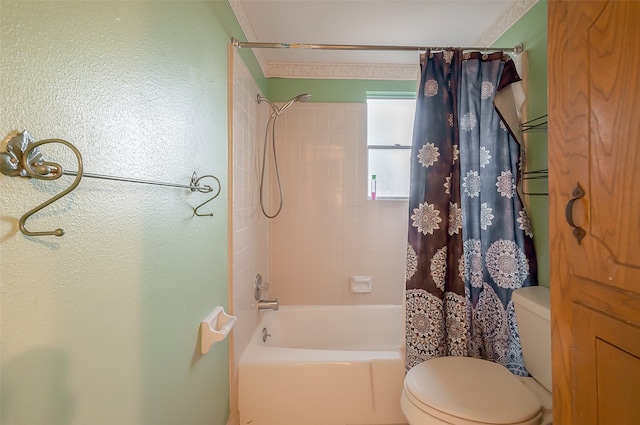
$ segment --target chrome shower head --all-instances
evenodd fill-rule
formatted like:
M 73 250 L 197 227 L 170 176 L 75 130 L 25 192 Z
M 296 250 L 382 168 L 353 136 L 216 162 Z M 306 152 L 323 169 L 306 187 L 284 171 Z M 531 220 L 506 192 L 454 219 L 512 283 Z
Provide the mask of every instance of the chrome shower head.
M 279 114 L 283 112 L 289 107 L 296 102 L 305 102 L 309 100 L 311 96 L 310 94 L 306 93 L 305 93 L 294 97 L 284 104 L 280 109 L 278 113 Z
M 296 96 L 288 101 L 280 108 L 279 108 L 274 104 L 266 98 L 258 94 L 257 99 L 258 103 L 265 101 L 270 105 L 273 111 L 273 115 L 279 115 L 283 112 L 293 104 L 297 102 L 304 102 L 309 100 L 312 94 L 305 93 Z

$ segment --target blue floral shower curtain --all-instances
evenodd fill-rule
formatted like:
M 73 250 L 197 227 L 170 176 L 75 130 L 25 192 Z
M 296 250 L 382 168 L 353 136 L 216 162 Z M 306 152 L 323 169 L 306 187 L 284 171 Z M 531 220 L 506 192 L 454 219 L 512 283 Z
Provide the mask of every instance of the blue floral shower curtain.
M 421 81 L 417 101 L 413 138 L 406 281 L 406 367 L 410 368 L 429 358 L 449 355 L 470 356 L 488 359 L 504 365 L 517 375 L 526 375 L 511 296 L 513 289 L 537 284 L 536 262 L 530 223 L 516 188 L 520 177 L 520 146 L 493 103 L 496 94 L 520 79 L 510 57 L 501 53 L 486 54 L 448 50 L 436 53 L 428 52 L 421 58 Z

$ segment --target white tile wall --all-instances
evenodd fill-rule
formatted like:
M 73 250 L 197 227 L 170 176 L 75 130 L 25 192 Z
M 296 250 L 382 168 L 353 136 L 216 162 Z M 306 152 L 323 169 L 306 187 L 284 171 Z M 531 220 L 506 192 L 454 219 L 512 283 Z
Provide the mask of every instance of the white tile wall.
M 234 55 L 232 101 L 232 151 L 230 157 L 232 168 L 232 212 L 230 216 L 232 224 L 232 263 L 230 295 L 231 299 L 230 312 L 239 319 L 232 333 L 230 362 L 231 414 L 232 419 L 237 409 L 237 363 L 259 321 L 259 315 L 256 309 L 253 289 L 256 274 L 260 273 L 268 280 L 269 245 L 268 240 L 268 223 L 266 218 L 261 215 L 259 204 L 259 161 L 261 157 L 259 150 L 262 145 L 256 142 L 262 137 L 267 117 L 264 105 L 258 105 L 256 100 L 258 88 L 246 67 L 238 55 Z
M 408 201 L 367 200 L 368 185 L 366 135 L 366 104 L 318 103 L 296 103 L 279 117 L 276 124 L 276 150 L 283 193 L 284 206 L 279 216 L 269 221 L 261 214 L 259 202 L 259 184 L 264 136 L 270 109 L 266 103 L 258 104 L 256 99 L 259 89 L 239 56 L 234 54 L 232 109 L 232 151 L 230 159 L 232 166 L 232 263 L 230 295 L 230 312 L 239 318 L 231 338 L 230 378 L 232 418 L 237 409 L 237 362 L 259 321 L 253 293 L 255 276 L 259 272 L 270 287 L 268 296 L 278 298 L 281 304 L 401 304 L 403 300 L 406 252 Z M 351 275 L 370 275 L 373 279 L 372 292 L 368 294 L 352 294 L 348 283 Z M 279 198 L 274 168 L 271 164 L 268 168 L 268 212 L 276 212 Z
M 276 147 L 284 196 L 284 206 L 281 214 L 269 222 L 271 291 L 284 304 L 402 304 L 405 271 L 408 206 L 407 201 L 367 200 L 368 185 L 366 135 L 366 105 L 347 103 L 300 103 L 292 106 L 278 118 L 276 129 Z M 352 294 L 348 283 L 351 275 L 370 275 L 373 279 L 373 291 L 368 294 Z M 270 178 L 272 197 L 277 195 L 276 180 L 272 174 Z

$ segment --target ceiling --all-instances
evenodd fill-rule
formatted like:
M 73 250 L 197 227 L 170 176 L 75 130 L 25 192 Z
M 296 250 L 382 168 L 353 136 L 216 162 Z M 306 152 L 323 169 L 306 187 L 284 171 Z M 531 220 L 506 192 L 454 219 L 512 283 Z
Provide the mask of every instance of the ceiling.
M 488 47 L 539 0 L 293 0 L 230 0 L 230 4 L 249 42 L 279 43 L 401 46 Z M 266 77 L 326 78 L 415 79 L 419 51 L 402 52 L 392 51 L 348 51 L 297 49 L 253 49 Z

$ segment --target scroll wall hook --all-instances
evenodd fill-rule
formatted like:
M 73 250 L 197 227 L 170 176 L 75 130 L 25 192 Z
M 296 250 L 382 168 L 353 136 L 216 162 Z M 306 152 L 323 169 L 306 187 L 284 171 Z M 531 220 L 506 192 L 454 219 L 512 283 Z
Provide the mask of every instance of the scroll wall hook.
M 212 175 L 205 175 L 198 178 L 195 172 L 194 172 L 191 179 L 191 186 L 199 186 L 200 179 L 207 178 L 213 178 L 216 182 L 218 186 L 217 192 L 209 199 L 194 208 L 193 215 L 202 217 L 207 216 L 213 216 L 213 213 L 203 214 L 197 211 L 206 204 L 210 202 L 214 199 L 220 194 L 221 190 L 221 184 L 218 178 Z M 204 184 L 203 189 L 191 189 L 193 193 L 193 191 L 198 191 L 204 193 L 212 192 L 214 190 L 209 186 Z
M 77 174 L 72 184 L 67 188 L 53 197 L 27 212 L 19 220 L 19 228 L 22 233 L 27 236 L 49 236 L 47 235 L 61 236 L 65 233 L 63 229 L 59 228 L 53 231 L 43 231 L 35 232 L 29 231 L 26 227 L 26 222 L 29 217 L 65 196 L 74 190 L 81 181 L 83 172 L 83 164 L 82 157 L 78 149 L 70 143 L 61 139 L 46 139 L 30 144 L 24 151 L 20 159 L 20 165 L 30 177 L 45 180 L 52 180 L 60 178 L 63 174 L 61 164 L 44 161 L 35 164 L 35 172 L 28 160 L 31 152 L 39 146 L 50 143 L 60 143 L 70 148 L 76 156 L 78 168 Z
M 0 153 L 0 173 L 12 177 L 18 177 L 35 178 L 41 180 L 52 180 L 60 178 L 62 175 L 75 176 L 73 183 L 66 189 L 55 196 L 24 214 L 19 221 L 19 228 L 22 233 L 28 236 L 43 236 L 48 235 L 61 236 L 65 233 L 63 229 L 57 229 L 53 231 L 41 232 L 31 232 L 26 227 L 26 222 L 29 217 L 73 191 L 84 177 L 178 188 L 187 188 L 193 192 L 208 193 L 215 191 L 210 185 L 198 185 L 203 178 L 213 178 L 218 185 L 217 191 L 211 198 L 194 208 L 194 216 L 213 216 L 213 213 L 205 214 L 199 212 L 200 208 L 218 196 L 221 191 L 221 184 L 218 178 L 212 175 L 206 175 L 198 178 L 194 171 L 189 185 L 137 179 L 83 172 L 83 161 L 79 150 L 70 142 L 60 139 L 48 139 L 35 142 L 26 130 L 11 136 L 6 145 L 6 151 Z M 48 143 L 60 143 L 70 148 L 76 156 L 78 164 L 78 171 L 63 170 L 62 166 L 57 163 L 44 161 L 38 147 Z

